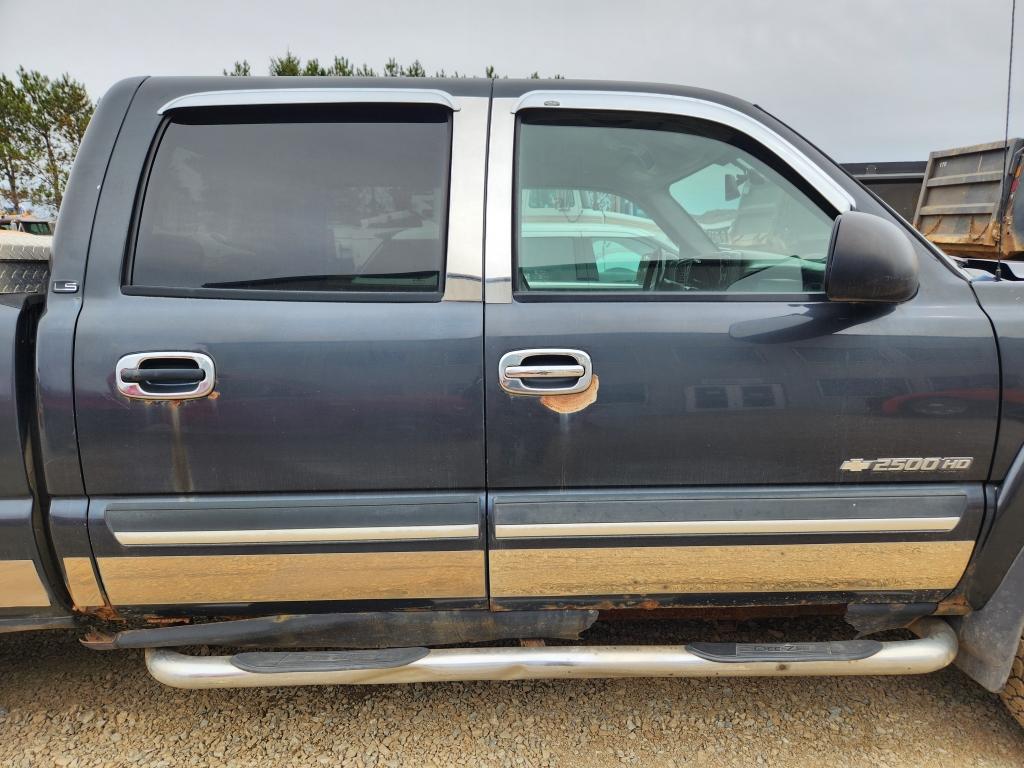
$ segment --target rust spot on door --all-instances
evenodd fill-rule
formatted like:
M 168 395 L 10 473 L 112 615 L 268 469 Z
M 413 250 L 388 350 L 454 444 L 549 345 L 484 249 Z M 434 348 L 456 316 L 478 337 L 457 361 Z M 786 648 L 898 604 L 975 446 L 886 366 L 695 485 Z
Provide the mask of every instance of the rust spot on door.
M 556 395 L 545 395 L 539 399 L 543 406 L 556 413 L 565 414 L 580 412 L 597 401 L 599 386 L 599 377 L 594 374 L 591 383 L 587 389 L 577 393 Z

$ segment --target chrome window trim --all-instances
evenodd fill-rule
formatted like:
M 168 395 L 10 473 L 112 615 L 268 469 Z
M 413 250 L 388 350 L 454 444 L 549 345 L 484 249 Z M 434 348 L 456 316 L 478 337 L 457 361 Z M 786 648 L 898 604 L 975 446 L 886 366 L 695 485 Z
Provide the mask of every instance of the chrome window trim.
M 234 106 L 320 104 L 367 103 L 434 104 L 444 106 L 458 113 L 461 107 L 459 102 L 447 92 L 437 89 L 393 88 L 338 88 L 310 87 L 306 88 L 276 88 L 220 90 L 197 92 L 179 96 L 163 104 L 156 112 L 161 115 L 173 109 Z
M 823 196 L 836 215 L 855 209 L 855 199 L 832 177 L 789 141 L 757 119 L 725 105 L 701 99 L 666 94 L 610 91 L 536 90 L 516 98 L 496 98 L 492 100 L 487 186 L 487 220 L 485 254 L 485 302 L 490 303 L 512 303 L 513 176 L 515 123 L 518 113 L 525 109 L 574 109 L 658 113 L 698 118 L 725 125 L 743 133 L 773 152 Z
M 697 98 L 662 94 L 607 91 L 532 91 L 523 95 L 512 110 L 513 114 L 529 108 L 599 110 L 642 112 L 670 114 L 701 119 L 725 125 L 743 133 L 757 141 L 775 154 L 799 175 L 810 183 L 829 203 L 837 214 L 855 209 L 855 200 L 839 183 L 790 142 L 756 118 L 722 104 Z

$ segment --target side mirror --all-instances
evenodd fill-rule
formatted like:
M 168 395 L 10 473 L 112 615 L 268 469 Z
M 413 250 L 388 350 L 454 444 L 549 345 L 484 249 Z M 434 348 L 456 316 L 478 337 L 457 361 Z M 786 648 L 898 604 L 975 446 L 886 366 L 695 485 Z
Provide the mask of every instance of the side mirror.
M 912 299 L 919 289 L 918 262 L 915 250 L 907 235 L 896 224 L 875 215 L 850 210 L 840 215 L 835 221 L 832 233 L 824 281 L 825 292 L 829 300 L 847 302 L 899 303 Z

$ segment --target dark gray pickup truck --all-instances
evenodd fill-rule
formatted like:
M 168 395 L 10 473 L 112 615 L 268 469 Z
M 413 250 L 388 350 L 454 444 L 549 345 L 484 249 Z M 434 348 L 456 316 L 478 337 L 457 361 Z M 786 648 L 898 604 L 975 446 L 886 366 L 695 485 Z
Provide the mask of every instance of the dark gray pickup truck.
M 120 82 L 103 98 L 78 157 L 62 209 L 46 294 L 7 294 L 0 308 L 0 627 L 5 631 L 77 627 L 92 648 L 145 648 L 149 671 L 170 686 L 207 687 L 578 677 L 913 674 L 957 663 L 1024 717 L 1019 646 L 1024 611 L 1024 286 L 1014 265 L 954 260 L 938 251 L 807 141 L 761 109 L 717 93 L 671 86 L 563 81 L 137 78 Z M 599 617 L 641 610 L 646 617 L 795 611 L 845 614 L 858 639 L 639 646 L 587 645 L 587 630 Z M 181 653 L 198 644 L 231 649 L 217 656 Z M 907 626 L 913 633 L 879 643 L 872 634 Z

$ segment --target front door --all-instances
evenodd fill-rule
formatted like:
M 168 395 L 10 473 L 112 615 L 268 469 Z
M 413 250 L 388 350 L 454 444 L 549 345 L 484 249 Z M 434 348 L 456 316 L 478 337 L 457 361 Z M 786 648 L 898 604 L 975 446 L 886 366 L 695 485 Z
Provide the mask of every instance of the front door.
M 982 511 L 981 483 L 988 471 L 997 419 L 998 366 L 991 331 L 966 282 L 921 247 L 921 291 L 899 306 L 856 306 L 825 300 L 823 284 L 833 219 L 854 204 L 878 210 L 827 176 L 792 142 L 750 115 L 700 98 L 585 92 L 518 93 L 496 85 L 491 134 L 488 209 L 486 336 L 488 479 L 491 509 L 489 573 L 493 605 L 648 605 L 707 602 L 819 601 L 938 599 L 956 584 L 967 563 Z
M 196 95 L 169 93 L 164 82 L 152 93 L 143 85 L 131 108 L 103 191 L 75 350 L 76 409 L 92 541 L 105 594 L 116 608 L 220 613 L 250 610 L 484 605 L 482 319 L 480 296 L 483 170 L 487 115 L 487 88 L 466 85 L 461 96 L 423 90 L 273 89 Z M 108 232 L 126 231 L 128 211 L 134 211 L 130 240 L 123 250 L 99 248 Z

